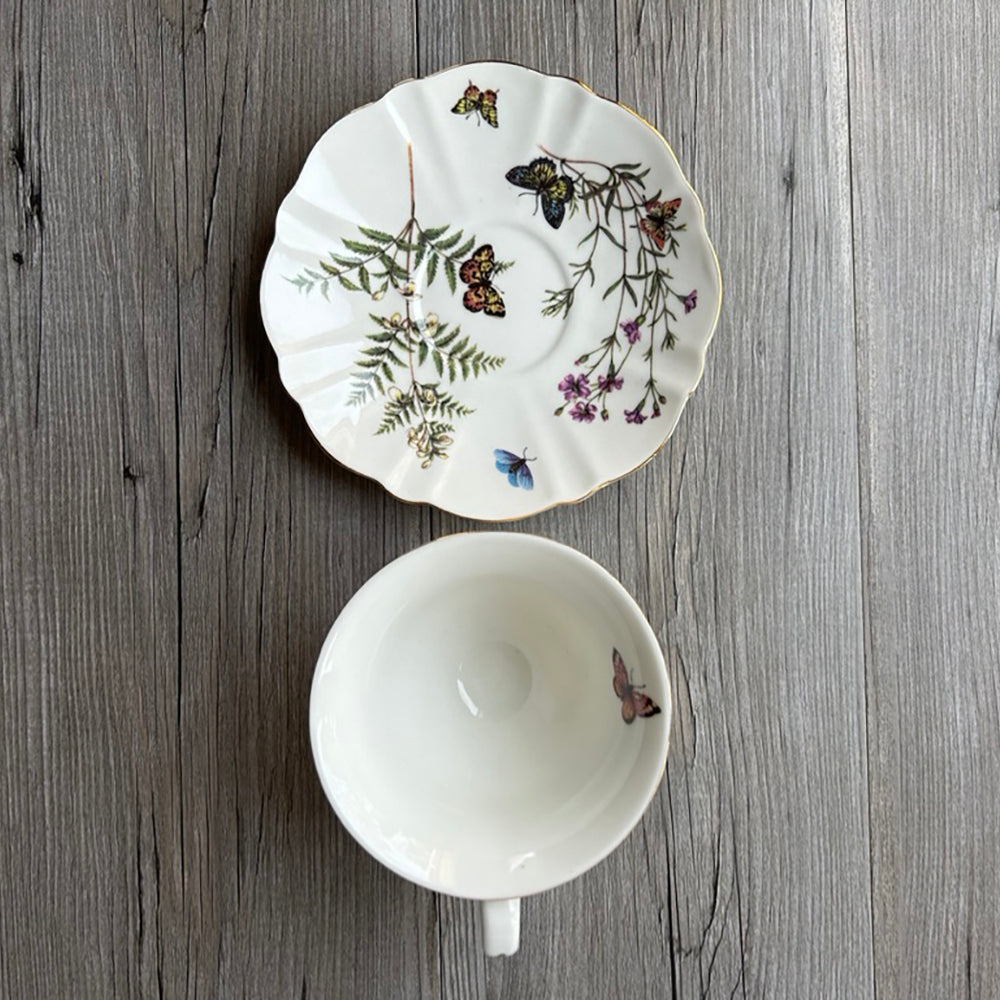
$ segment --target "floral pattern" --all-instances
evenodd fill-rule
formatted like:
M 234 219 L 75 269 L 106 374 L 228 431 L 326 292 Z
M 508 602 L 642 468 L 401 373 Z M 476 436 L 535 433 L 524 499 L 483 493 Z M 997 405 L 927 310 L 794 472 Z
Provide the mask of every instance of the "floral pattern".
M 589 377 L 584 374 L 579 374 L 569 373 L 558 383 L 558 389 L 563 393 L 564 399 L 568 401 L 580 397 L 587 397 L 590 393 Z
M 578 370 L 566 374 L 555 386 L 564 398 L 554 415 L 568 414 L 575 423 L 592 423 L 598 411 L 605 422 L 611 417 L 611 394 L 633 386 L 631 404 L 621 410 L 627 424 L 639 425 L 660 415 L 667 398 L 655 375 L 654 360 L 659 353 L 675 348 L 680 305 L 686 315 L 697 308 L 697 289 L 679 290 L 669 267 L 670 259 L 678 257 L 679 237 L 687 226 L 677 221 L 682 198 L 662 200 L 659 192 L 650 197 L 647 192 L 648 169 L 637 163 L 607 164 L 593 160 L 568 158 L 540 146 L 545 156 L 508 171 L 507 181 L 536 192 L 548 223 L 557 229 L 566 210 L 569 217 L 582 212 L 589 226 L 577 245 L 583 250 L 582 259 L 571 263 L 572 283 L 566 287 L 548 290 L 541 309 L 544 316 L 565 318 L 599 279 L 595 259 L 599 249 L 605 246 L 618 262 L 613 278 L 603 289 L 601 300 L 613 299 L 617 311 L 610 331 L 574 361 Z

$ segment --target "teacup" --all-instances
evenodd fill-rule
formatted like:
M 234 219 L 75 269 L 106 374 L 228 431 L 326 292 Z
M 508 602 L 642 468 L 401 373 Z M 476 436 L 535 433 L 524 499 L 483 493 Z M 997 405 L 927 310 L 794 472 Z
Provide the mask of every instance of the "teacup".
M 637 824 L 663 776 L 671 717 L 669 681 L 657 639 L 636 603 L 612 574 L 576 550 L 541 537 L 505 532 L 450 535 L 400 557 L 372 577 L 345 606 L 326 639 L 314 674 L 310 710 L 312 748 L 323 787 L 341 822 L 366 850 L 393 871 L 427 889 L 481 901 L 486 954 L 514 954 L 519 942 L 520 898 L 570 881 L 605 858 Z

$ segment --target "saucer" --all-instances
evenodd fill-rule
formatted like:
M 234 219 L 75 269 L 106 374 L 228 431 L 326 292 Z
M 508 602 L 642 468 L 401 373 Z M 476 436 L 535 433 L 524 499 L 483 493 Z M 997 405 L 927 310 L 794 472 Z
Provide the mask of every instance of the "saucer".
M 720 275 L 699 202 L 663 138 L 638 115 L 577 83 L 504 63 L 483 61 L 401 84 L 378 101 L 344 117 L 319 139 L 277 215 L 275 239 L 261 278 L 261 309 L 283 381 L 322 446 L 342 464 L 377 480 L 403 500 L 426 502 L 459 515 L 486 520 L 513 519 L 580 499 L 642 465 L 666 442 L 700 378 L 721 303 Z

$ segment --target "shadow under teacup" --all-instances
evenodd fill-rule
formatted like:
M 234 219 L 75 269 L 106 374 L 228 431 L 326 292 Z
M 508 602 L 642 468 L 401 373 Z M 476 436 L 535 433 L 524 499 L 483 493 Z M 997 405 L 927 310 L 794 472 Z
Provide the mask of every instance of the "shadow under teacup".
M 672 702 L 663 657 L 652 629 L 631 596 L 606 570 L 574 549 L 535 535 L 488 532 L 448 536 L 400 557 L 371 578 L 348 603 L 330 631 L 317 663 L 310 704 L 311 741 L 322 785 L 343 825 L 376 859 L 405 878 L 434 891 L 481 900 L 486 954 L 512 954 L 519 945 L 519 897 L 555 887 L 586 871 L 610 853 L 639 821 L 662 777 L 668 742 Z

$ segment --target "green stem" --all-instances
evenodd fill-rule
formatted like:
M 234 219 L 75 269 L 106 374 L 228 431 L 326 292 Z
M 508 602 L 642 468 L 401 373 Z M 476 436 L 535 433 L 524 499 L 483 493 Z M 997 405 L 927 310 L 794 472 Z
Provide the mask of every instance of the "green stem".
M 628 272 L 627 259 L 627 243 L 624 213 L 621 216 L 622 269 L 622 273 L 618 308 L 612 329 L 614 339 L 611 353 L 610 364 L 614 367 L 614 348 L 618 343 L 617 334 L 621 320 L 626 292 L 626 276 Z M 616 202 L 619 197 L 616 189 Z
M 430 444 L 430 430 L 427 424 L 427 417 L 416 376 L 413 354 L 412 340 L 413 326 L 411 314 L 411 300 L 409 296 L 404 296 L 404 304 L 406 331 L 407 359 L 411 380 L 410 391 L 417 404 L 421 419 L 421 424 Z M 411 250 L 413 230 L 416 225 L 415 212 L 415 195 L 412 144 L 407 144 L 410 193 L 410 217 L 403 230 L 406 242 L 406 266 L 407 282 L 412 281 L 411 268 Z

